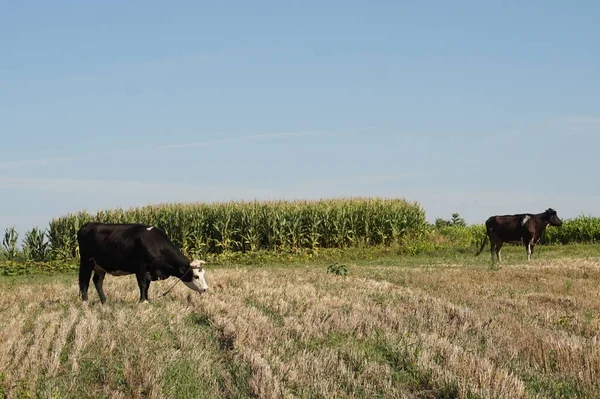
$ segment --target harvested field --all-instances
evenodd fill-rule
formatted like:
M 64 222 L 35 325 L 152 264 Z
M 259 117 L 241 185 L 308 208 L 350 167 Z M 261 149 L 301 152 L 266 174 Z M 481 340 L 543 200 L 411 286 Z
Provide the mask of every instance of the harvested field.
M 158 298 L 175 280 L 151 284 L 151 304 L 137 304 L 138 292 L 134 277 L 106 277 L 107 305 L 101 307 L 92 286 L 88 307 L 78 301 L 75 275 L 0 278 L 0 392 L 8 397 L 109 398 L 353 398 L 358 397 L 405 398 L 588 398 L 600 396 L 600 295 L 600 259 L 587 257 L 549 259 L 543 256 L 531 262 L 513 262 L 496 271 L 481 261 L 392 259 L 347 263 L 348 277 L 327 273 L 327 264 L 245 267 L 223 267 L 206 271 L 211 293 L 199 297 L 179 283 L 167 297 Z

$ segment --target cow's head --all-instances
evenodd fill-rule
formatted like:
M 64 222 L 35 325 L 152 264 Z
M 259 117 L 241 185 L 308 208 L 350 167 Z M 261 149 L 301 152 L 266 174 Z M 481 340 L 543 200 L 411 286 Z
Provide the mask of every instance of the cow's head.
M 554 209 L 550 208 L 545 211 L 545 215 L 550 225 L 559 227 L 563 224 L 562 223 L 561 219 L 557 216 L 557 212 Z
M 205 261 L 196 259 L 190 263 L 190 271 L 184 275 L 181 279 L 184 283 L 187 286 L 191 289 L 202 293 L 206 292 L 208 289 L 204 276 L 205 271 L 203 266 L 205 263 Z

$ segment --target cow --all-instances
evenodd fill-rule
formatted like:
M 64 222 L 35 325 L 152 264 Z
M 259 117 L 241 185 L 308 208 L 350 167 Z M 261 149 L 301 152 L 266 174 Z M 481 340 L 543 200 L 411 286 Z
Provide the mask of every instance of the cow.
M 208 287 L 204 278 L 204 261 L 196 259 L 190 262 L 183 254 L 159 228 L 143 224 L 110 224 L 90 222 L 80 227 L 77 233 L 77 238 L 80 255 L 79 278 L 79 287 L 81 299 L 84 303 L 88 300 L 88 290 L 90 279 L 93 272 L 93 281 L 102 304 L 106 303 L 106 297 L 103 291 L 103 283 L 106 273 L 116 276 L 135 274 L 139 288 L 140 294 L 139 302 L 148 303 L 148 291 L 151 281 L 163 280 L 173 276 L 179 278 L 187 287 L 202 294 L 207 291 Z
M 534 214 L 528 213 L 509 215 L 498 215 L 489 217 L 485 222 L 486 234 L 479 250 L 475 255 L 476 257 L 482 252 L 488 238 L 490 241 L 490 250 L 492 262 L 494 261 L 494 251 L 500 263 L 501 259 L 500 251 L 504 242 L 522 242 L 525 247 L 529 262 L 533 253 L 534 247 L 539 241 L 543 233 L 548 225 L 560 227 L 562 222 L 554 209 L 549 208 L 542 213 Z

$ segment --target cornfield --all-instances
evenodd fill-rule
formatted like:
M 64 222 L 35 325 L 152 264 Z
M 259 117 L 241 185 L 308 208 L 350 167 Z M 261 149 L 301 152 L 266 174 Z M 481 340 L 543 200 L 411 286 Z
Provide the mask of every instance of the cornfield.
M 547 229 L 544 235 L 542 242 L 546 244 L 566 244 L 574 242 L 583 243 L 596 243 L 600 242 L 600 218 L 588 216 L 580 216 L 571 220 L 567 220 L 560 228 L 555 228 Z
M 200 256 L 227 252 L 284 251 L 313 250 L 329 248 L 341 249 L 359 246 L 400 245 L 410 253 L 436 249 L 440 247 L 470 250 L 479 245 L 485 234 L 484 224 L 426 223 L 424 210 L 418 204 L 400 199 L 360 198 L 311 200 L 309 201 L 266 201 L 214 203 L 172 203 L 125 209 L 101 210 L 96 213 L 78 212 L 53 219 L 46 230 L 35 228 L 25 233 L 22 253 L 17 250 L 18 235 L 13 227 L 6 228 L 0 258 L 18 261 L 22 258 L 39 262 L 50 260 L 73 260 L 78 258 L 77 231 L 85 223 L 91 221 L 111 223 L 142 223 L 155 226 L 163 230 L 187 256 Z M 561 228 L 547 227 L 540 244 L 600 243 L 600 217 L 580 216 L 573 219 L 564 220 Z
M 95 215 L 85 212 L 71 214 L 52 220 L 48 230 L 48 238 L 52 257 L 56 259 L 72 259 L 78 256 L 76 236 L 77 230 L 85 223 L 91 221 L 110 223 L 142 223 L 161 228 L 183 252 L 191 256 L 208 253 L 217 254 L 225 252 L 247 252 L 261 250 L 289 250 L 329 248 L 344 248 L 360 245 L 389 245 L 400 242 L 407 237 L 420 237 L 427 231 L 425 213 L 417 203 L 411 203 L 402 199 L 352 198 L 311 201 L 265 201 L 216 203 L 212 204 L 165 204 L 135 208 L 99 211 Z

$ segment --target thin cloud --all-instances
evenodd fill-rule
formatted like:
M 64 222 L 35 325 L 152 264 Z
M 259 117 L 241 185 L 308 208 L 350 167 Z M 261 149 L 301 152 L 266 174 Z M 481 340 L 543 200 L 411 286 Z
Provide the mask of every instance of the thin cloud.
M 579 116 L 572 116 L 566 117 L 560 120 L 564 123 L 582 125 L 593 125 L 597 126 L 600 125 L 600 117 L 587 115 L 581 115 Z
M 389 182 L 406 180 L 425 176 L 428 174 L 424 172 L 410 172 L 406 173 L 393 175 L 366 175 L 344 176 L 314 179 L 300 183 L 301 186 L 327 186 L 325 187 L 350 185 L 353 186 L 360 186 L 376 184 Z
M 154 146 L 148 147 L 148 149 L 159 150 L 179 148 L 200 147 L 204 147 L 212 145 L 235 143 L 247 141 L 254 141 L 274 139 L 310 137 L 329 136 L 339 134 L 338 132 L 324 131 L 309 131 L 305 132 L 282 133 L 264 134 L 260 134 L 249 136 L 242 136 L 225 138 L 202 142 L 194 142 L 182 144 L 183 143 Z
M 304 180 L 289 181 L 284 184 L 281 184 L 271 190 L 274 195 L 267 199 L 308 199 L 355 197 L 376 196 L 380 197 L 395 196 L 399 186 L 403 186 L 404 191 L 407 188 L 405 184 L 400 185 L 395 183 L 411 180 L 427 175 L 425 172 L 408 172 L 403 174 L 391 175 L 356 175 L 306 179 Z M 406 195 L 405 191 L 401 196 Z
M 367 127 L 363 128 L 358 128 L 341 131 L 331 131 L 327 130 L 317 131 L 291 132 L 259 134 L 248 136 L 241 136 L 218 139 L 202 142 L 194 142 L 183 144 L 182 143 L 153 146 L 148 147 L 148 149 L 158 150 L 178 148 L 200 147 L 249 141 L 256 141 L 278 139 L 285 139 L 311 137 L 317 137 L 334 136 L 353 133 L 358 133 L 372 130 L 374 128 Z M 138 151 L 139 149 L 134 150 Z
M 14 161 L 0 163 L 0 170 L 8 170 L 26 168 L 26 167 L 45 166 L 51 164 L 55 164 L 63 162 L 75 161 L 83 159 L 85 157 L 54 157 L 50 158 L 36 159 Z
M 106 207 L 116 202 L 121 203 L 136 204 L 170 202 L 205 202 L 239 200 L 266 200 L 289 199 L 304 197 L 315 198 L 377 195 L 368 187 L 375 184 L 413 178 L 421 174 L 406 173 L 402 175 L 345 176 L 328 179 L 311 179 L 276 188 L 269 186 L 257 187 L 255 183 L 248 186 L 231 184 L 216 184 L 210 185 L 202 184 L 170 183 L 151 181 L 96 180 L 88 179 L 18 177 L 0 176 L 0 188 L 70 195 L 76 194 L 81 198 L 104 198 L 101 202 Z
M 44 166 L 92 159 L 108 156 L 132 153 L 138 153 L 141 151 L 158 151 L 182 148 L 199 147 L 207 147 L 217 145 L 239 143 L 251 141 L 302 138 L 333 136 L 348 133 L 355 133 L 369 130 L 371 128 L 359 128 L 343 131 L 313 131 L 263 134 L 259 134 L 247 136 L 236 136 L 199 142 L 179 143 L 138 147 L 99 153 L 95 153 L 74 157 L 51 157 L 47 158 L 12 161 L 0 163 L 0 171 L 20 169 L 30 167 Z
M 211 200 L 234 197 L 262 197 L 270 193 L 269 191 L 254 188 L 250 189 L 241 186 L 223 185 L 210 185 L 175 183 L 133 181 L 111 180 L 91 180 L 87 179 L 12 177 L 0 176 L 0 187 L 4 188 L 63 193 L 64 194 L 85 194 L 109 196 L 113 193 L 117 193 L 119 197 L 135 195 L 140 198 L 154 198 L 158 196 L 177 198 L 196 198 L 200 200 Z
M 95 82 L 110 79 L 115 79 L 133 76 L 138 77 L 143 74 L 153 74 L 173 71 L 177 69 L 191 65 L 196 65 L 221 60 L 230 59 L 234 59 L 235 53 L 223 51 L 213 51 L 215 52 L 198 53 L 194 53 L 177 56 L 159 58 L 130 62 L 105 64 L 96 68 L 93 73 L 86 73 L 82 74 L 75 71 L 71 73 L 37 79 L 27 79 L 20 82 L 18 76 L 12 79 L 0 79 L 0 83 L 23 83 L 33 85 L 38 85 L 47 83 L 51 84 L 71 82 Z M 6 76 L 10 76 L 10 74 L 18 71 L 5 69 L 0 71 Z
M 573 137 L 584 137 L 597 136 L 597 132 L 600 127 L 600 117 L 593 115 L 571 115 L 552 120 L 546 123 L 546 132 L 550 131 L 560 136 Z

